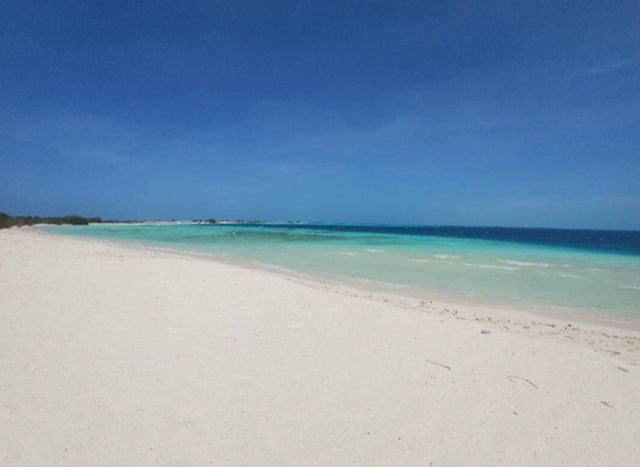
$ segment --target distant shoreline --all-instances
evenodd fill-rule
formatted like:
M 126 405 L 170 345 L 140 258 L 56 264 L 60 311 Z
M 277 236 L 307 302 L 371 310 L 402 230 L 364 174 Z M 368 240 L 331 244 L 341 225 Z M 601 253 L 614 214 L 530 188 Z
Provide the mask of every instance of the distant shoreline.
M 49 225 L 74 225 L 78 226 L 95 225 L 187 225 L 238 224 L 293 224 L 302 223 L 299 221 L 275 221 L 253 220 L 218 220 L 213 218 L 205 219 L 181 220 L 172 219 L 168 220 L 161 219 L 151 220 L 120 220 L 108 219 L 104 220 L 99 217 L 88 217 L 77 215 L 55 216 L 36 216 L 26 215 L 12 216 L 6 213 L 0 212 L 0 229 L 14 227 L 38 226 Z

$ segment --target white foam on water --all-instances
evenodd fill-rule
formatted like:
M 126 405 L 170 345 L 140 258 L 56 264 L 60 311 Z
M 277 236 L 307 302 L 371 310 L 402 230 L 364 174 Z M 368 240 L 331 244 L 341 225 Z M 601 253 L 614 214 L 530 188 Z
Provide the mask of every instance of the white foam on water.
M 462 257 L 458 255 L 440 254 L 434 254 L 433 256 L 436 258 L 443 259 L 447 259 L 449 258 L 454 259 Z
M 355 256 L 357 254 L 353 252 L 340 252 L 341 255 L 351 256 Z
M 372 253 L 381 253 L 386 251 L 384 250 L 376 249 L 372 249 L 368 248 L 365 250 Z
M 625 289 L 632 290 L 636 290 L 640 291 L 640 286 L 634 286 L 622 285 L 618 285 L 618 287 Z
M 454 264 L 452 265 L 458 264 L 457 262 L 453 261 L 433 260 L 425 259 L 410 259 L 409 261 L 417 263 L 427 263 L 448 264 Z
M 559 276 L 565 278 L 577 279 L 581 279 L 582 277 L 582 276 L 571 274 L 556 274 Z
M 499 259 L 499 262 L 512 265 L 519 266 L 528 266 L 543 267 L 545 268 L 551 266 L 549 265 L 551 264 L 547 263 L 527 262 L 511 260 Z
M 507 270 L 512 271 L 520 269 L 516 267 L 502 266 L 490 265 L 480 264 L 476 264 L 464 263 L 463 262 L 464 266 L 471 267 L 475 267 L 485 269 Z
M 535 272 L 546 275 L 559 277 L 573 279 L 581 279 L 584 277 L 583 276 L 572 274 L 563 273 L 559 273 L 547 272 L 539 270 L 535 270 Z

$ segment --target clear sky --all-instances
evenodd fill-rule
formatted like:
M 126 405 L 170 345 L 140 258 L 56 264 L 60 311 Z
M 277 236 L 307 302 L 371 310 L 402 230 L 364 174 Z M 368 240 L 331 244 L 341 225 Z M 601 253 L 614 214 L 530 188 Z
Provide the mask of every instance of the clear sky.
M 0 210 L 13 214 L 61 215 L 75 213 L 106 218 L 194 218 L 199 217 L 407 223 L 640 229 L 640 0 L 523 1 L 227 1 L 102 1 L 0 0 Z

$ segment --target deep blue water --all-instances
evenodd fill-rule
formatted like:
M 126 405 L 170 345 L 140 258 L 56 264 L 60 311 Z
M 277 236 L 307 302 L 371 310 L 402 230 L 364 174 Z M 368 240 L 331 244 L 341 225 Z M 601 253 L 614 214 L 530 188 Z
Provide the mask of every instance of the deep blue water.
M 310 230 L 378 234 L 403 235 L 488 240 L 507 242 L 513 242 L 564 248 L 572 248 L 590 251 L 640 256 L 640 231 L 588 230 L 532 228 L 482 227 L 450 226 L 394 225 L 344 224 L 307 223 L 291 224 L 270 224 L 251 223 L 234 225 L 237 227 L 292 230 Z

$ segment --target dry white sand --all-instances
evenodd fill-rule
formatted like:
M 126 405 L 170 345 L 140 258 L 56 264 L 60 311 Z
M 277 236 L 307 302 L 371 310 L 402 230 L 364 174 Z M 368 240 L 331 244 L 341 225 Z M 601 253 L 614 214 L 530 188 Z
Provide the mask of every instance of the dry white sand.
M 304 283 L 290 278 L 194 258 L 13 229 L 0 232 L 0 466 L 141 466 L 150 465 L 325 466 L 639 466 L 640 462 L 640 342 L 637 331 L 562 323 L 511 311 L 437 305 L 372 296 L 357 291 Z

